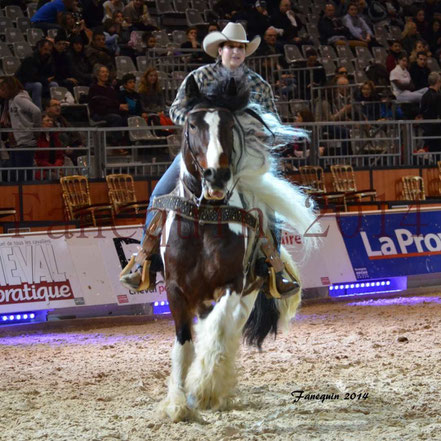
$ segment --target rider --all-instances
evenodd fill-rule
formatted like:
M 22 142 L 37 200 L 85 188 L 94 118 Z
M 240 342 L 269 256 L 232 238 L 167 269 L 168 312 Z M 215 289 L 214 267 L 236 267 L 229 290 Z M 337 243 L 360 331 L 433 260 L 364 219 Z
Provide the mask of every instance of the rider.
M 261 40 L 260 36 L 256 36 L 252 41 L 248 41 L 245 30 L 241 24 L 229 22 L 222 32 L 213 32 L 207 35 L 203 42 L 203 50 L 213 58 L 218 58 L 216 63 L 203 66 L 189 74 L 180 86 L 175 99 L 170 109 L 170 117 L 176 125 L 184 125 L 187 110 L 183 106 L 186 82 L 190 75 L 193 75 L 199 88 L 203 92 L 215 79 L 220 69 L 228 69 L 246 75 L 250 93 L 250 101 L 259 105 L 266 111 L 278 116 L 271 87 L 262 77 L 244 65 L 245 58 L 256 52 Z M 133 290 L 153 289 L 156 279 L 156 273 L 161 267 L 159 256 L 157 255 L 162 227 L 159 212 L 150 209 L 154 197 L 161 196 L 172 192 L 178 182 L 181 158 L 179 154 L 157 184 L 151 196 L 147 214 L 141 250 L 132 258 L 131 263 L 122 273 L 120 279 L 123 285 Z M 293 277 L 284 270 L 284 265 L 278 253 L 271 234 L 267 234 L 267 239 L 262 241 L 261 249 L 271 270 L 272 277 L 267 286 L 271 285 L 272 289 L 267 289 L 267 294 L 277 298 L 286 297 L 296 294 L 299 290 L 299 283 Z M 136 262 L 140 266 L 133 273 L 128 273 L 128 269 Z

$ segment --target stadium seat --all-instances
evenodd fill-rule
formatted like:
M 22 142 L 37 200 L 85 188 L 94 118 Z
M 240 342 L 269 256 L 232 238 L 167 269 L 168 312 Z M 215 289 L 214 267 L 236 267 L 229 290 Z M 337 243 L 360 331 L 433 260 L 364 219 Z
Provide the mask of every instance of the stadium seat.
M 360 84 L 364 83 L 364 82 L 368 81 L 368 79 L 364 70 L 358 69 L 354 71 L 354 79 L 355 83 Z
M 355 69 L 353 64 L 351 60 L 350 59 L 342 58 L 338 61 L 338 65 L 342 67 L 345 67 L 348 72 L 349 75 L 354 75 Z
M 355 57 L 354 56 L 352 52 L 350 47 L 346 45 L 337 45 L 336 48 L 339 58 L 345 58 L 351 60 Z
M 87 86 L 77 86 L 73 87 L 74 96 L 76 103 L 81 104 L 83 104 L 79 102 L 81 101 L 81 96 L 84 96 L 84 94 L 87 98 L 89 91 L 89 87 Z
M 37 9 L 37 4 L 35 3 L 29 3 L 26 10 L 27 12 L 27 16 L 28 18 L 32 18 L 32 17 L 35 13 Z
M 201 12 L 195 9 L 187 8 L 189 9 L 186 9 L 185 13 L 187 24 L 189 27 L 202 25 L 207 26 L 208 24 L 203 17 Z
M 136 62 L 138 70 L 138 71 L 145 72 L 145 71 L 148 67 L 149 63 L 147 56 L 137 56 L 136 58 Z
M 190 7 L 188 0 L 173 0 L 173 5 L 174 9 L 176 12 L 184 14 L 186 9 Z
M 194 9 L 201 11 L 207 9 L 208 7 L 206 0 L 191 0 L 191 7 Z
M 117 79 L 122 79 L 123 76 L 128 73 L 132 73 L 136 71 L 137 70 L 131 58 L 127 56 L 116 56 L 115 59 L 116 66 L 117 72 Z
M 372 49 L 374 58 L 376 63 L 382 64 L 385 65 L 387 56 L 388 55 L 387 50 L 383 47 L 373 47 Z
M 332 76 L 335 74 L 336 66 L 333 60 L 329 58 L 322 58 L 321 62 L 322 62 L 324 68 L 327 76 Z
M 187 37 L 185 31 L 179 30 L 173 30 L 172 35 L 172 39 L 173 43 L 180 45 L 185 42 L 187 41 Z
M 328 58 L 332 60 L 333 60 L 337 59 L 337 55 L 333 46 L 329 45 L 319 45 L 318 50 L 322 58 Z
M 27 29 L 26 33 L 27 35 L 27 39 L 28 43 L 32 46 L 36 46 L 37 42 L 44 38 L 44 34 L 42 30 L 37 28 L 29 28 L 31 29 Z
M 16 23 L 17 28 L 21 30 L 24 33 L 26 33 L 27 29 L 28 29 L 31 27 L 31 23 L 29 18 L 27 17 L 19 17 L 21 18 L 17 18 Z
M 28 56 L 32 55 L 33 51 L 30 45 L 26 42 L 15 42 L 17 43 L 13 43 L 13 47 L 14 55 L 19 58 L 22 59 Z
M 314 46 L 312 45 L 302 45 L 301 48 L 302 53 L 306 60 L 306 52 L 311 49 L 314 49 Z
M 21 42 L 19 43 L 25 42 L 25 40 L 23 34 L 19 29 L 15 28 L 6 28 L 5 31 L 5 42 L 9 44 L 10 44 L 17 42 Z
M 306 100 L 302 100 L 292 99 L 289 102 L 289 107 L 291 112 L 293 116 L 295 116 L 297 112 L 306 108 L 309 108 L 310 104 L 310 102 Z
M 22 10 L 19 6 L 15 5 L 9 5 L 11 6 L 6 6 L 4 9 L 5 15 L 6 17 L 12 19 L 10 20 L 15 20 L 18 18 L 24 17 L 23 11 Z
M 159 15 L 166 14 L 171 14 L 175 13 L 175 11 L 172 5 L 171 0 L 156 0 L 156 10 Z
M 3 71 L 5 75 L 14 75 L 20 66 L 21 62 L 20 61 L 17 57 L 12 56 L 2 57 L 2 65 Z
M 158 30 L 160 31 L 155 31 L 152 33 L 154 37 L 155 37 L 157 41 L 157 45 L 161 47 L 166 47 L 170 42 L 170 40 L 166 31 L 164 30 Z
M 368 65 L 374 60 L 370 51 L 367 47 L 357 46 L 355 49 L 357 60 L 360 66 L 363 66 L 363 68 Z
M 12 54 L 10 50 L 8 45 L 6 43 L 0 42 L 0 58 L 6 57 L 8 56 L 12 56 Z
M 154 139 L 156 140 L 157 138 L 153 133 L 153 131 L 149 129 L 147 123 L 144 118 L 137 116 L 133 117 L 128 117 L 128 127 L 133 129 L 136 128 L 146 128 L 143 130 L 129 130 L 129 135 L 130 141 L 135 143 L 138 142 L 146 141 Z
M 401 34 L 402 31 L 401 31 L 400 27 L 391 25 L 389 27 L 389 35 L 392 40 L 400 40 L 402 39 Z
M 14 28 L 13 22 L 11 19 L 4 17 L 0 17 L 0 35 L 5 35 L 6 29 L 10 28 Z
M 50 90 L 50 95 L 52 99 L 55 99 L 61 102 L 63 102 L 65 99 L 67 92 L 68 94 L 68 89 L 64 87 L 56 86 L 58 87 L 51 87 Z
M 56 39 L 54 38 L 56 37 L 58 33 L 58 29 L 54 28 L 53 29 L 49 29 L 47 32 L 47 37 L 52 39 Z
M 288 63 L 291 63 L 300 61 L 304 60 L 304 58 L 299 49 L 296 45 L 292 45 L 286 44 L 284 47 L 285 58 Z
M 440 67 L 437 61 L 434 57 L 428 57 L 427 60 L 427 67 L 432 71 L 440 72 Z

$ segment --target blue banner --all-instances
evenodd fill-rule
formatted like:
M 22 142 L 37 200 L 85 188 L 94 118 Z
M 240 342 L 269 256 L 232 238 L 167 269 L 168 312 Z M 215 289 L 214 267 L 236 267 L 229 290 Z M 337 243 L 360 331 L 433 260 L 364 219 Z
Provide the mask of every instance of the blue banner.
M 359 214 L 352 216 L 342 216 L 337 219 L 357 280 L 434 273 L 441 272 L 441 211 L 425 211 L 411 211 L 392 214 L 388 212 L 380 214 Z

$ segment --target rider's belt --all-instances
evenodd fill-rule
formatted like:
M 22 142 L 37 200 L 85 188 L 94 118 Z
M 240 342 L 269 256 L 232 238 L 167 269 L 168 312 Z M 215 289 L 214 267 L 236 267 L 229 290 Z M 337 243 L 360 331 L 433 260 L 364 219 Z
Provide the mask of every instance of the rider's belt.
M 179 216 L 202 223 L 213 224 L 238 223 L 247 227 L 255 231 L 259 226 L 258 218 L 249 212 L 239 207 L 223 205 L 218 206 L 202 205 L 198 206 L 194 203 L 178 196 L 167 195 L 154 198 L 151 209 L 163 210 L 176 212 Z

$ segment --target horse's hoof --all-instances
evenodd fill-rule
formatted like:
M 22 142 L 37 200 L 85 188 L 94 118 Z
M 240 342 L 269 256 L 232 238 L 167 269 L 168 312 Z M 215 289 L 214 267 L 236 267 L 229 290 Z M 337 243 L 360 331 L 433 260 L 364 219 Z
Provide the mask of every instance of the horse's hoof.
M 197 422 L 202 424 L 206 422 L 204 420 L 196 410 L 189 407 L 186 403 L 179 399 L 178 402 L 172 402 L 168 397 L 160 402 L 158 412 L 159 410 L 159 417 L 162 419 L 168 419 L 172 421 L 172 422 L 189 421 Z

